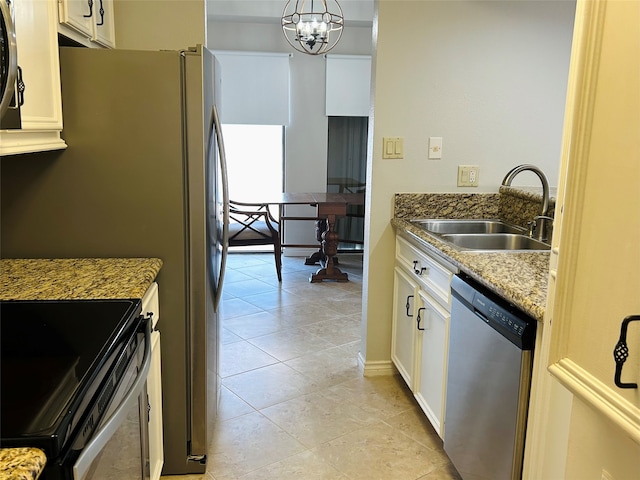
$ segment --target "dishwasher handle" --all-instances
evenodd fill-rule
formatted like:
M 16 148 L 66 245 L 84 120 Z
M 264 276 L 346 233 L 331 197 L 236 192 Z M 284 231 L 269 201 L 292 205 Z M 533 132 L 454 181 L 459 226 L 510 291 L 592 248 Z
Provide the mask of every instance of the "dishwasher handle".
M 621 381 L 622 369 L 625 362 L 629 354 L 629 349 L 626 341 L 628 326 L 631 321 L 640 321 L 640 315 L 631 315 L 624 319 L 621 325 L 620 337 L 613 351 L 614 359 L 616 363 L 616 367 L 614 379 L 615 385 L 620 388 L 631 389 L 637 389 L 638 387 L 637 383 L 627 383 Z

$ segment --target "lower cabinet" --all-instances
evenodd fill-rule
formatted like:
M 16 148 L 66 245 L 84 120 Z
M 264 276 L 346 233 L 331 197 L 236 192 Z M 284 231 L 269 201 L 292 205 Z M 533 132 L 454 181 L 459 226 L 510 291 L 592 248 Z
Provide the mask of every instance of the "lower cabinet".
M 450 318 L 450 288 L 451 280 L 457 269 L 442 259 L 436 257 L 399 235 L 396 240 L 396 264 L 394 272 L 394 286 L 391 357 L 394 364 L 413 393 L 418 403 L 438 434 L 442 437 L 444 432 L 443 424 L 446 392 L 446 372 L 448 349 L 448 337 Z
M 158 284 L 154 282 L 149 288 L 142 299 L 142 315 L 152 314 L 152 319 L 154 330 L 152 334 L 152 357 L 147 382 L 147 388 L 149 415 L 148 433 L 149 437 L 149 468 L 151 480 L 159 480 L 164 462 L 163 437 L 162 394 L 161 371 L 161 357 L 160 332 L 155 329 L 159 318 Z
M 151 480 L 156 480 L 160 479 L 162 469 L 164 460 L 163 445 L 163 440 L 162 399 L 161 366 L 160 332 L 154 331 L 152 335 L 152 357 L 147 384 L 147 390 L 149 405 L 149 450 L 150 476 Z
M 414 313 L 415 297 L 418 289 L 417 284 L 403 268 L 396 266 L 394 273 L 394 293 L 393 304 L 392 335 L 391 358 L 399 372 L 409 387 L 413 390 L 415 383 L 416 357 L 416 344 L 417 332 Z
M 417 401 L 430 421 L 436 431 L 442 436 L 442 421 L 444 417 L 446 372 L 448 349 L 448 331 L 450 320 L 450 313 L 436 302 L 425 292 L 420 290 L 418 294 L 419 300 L 416 313 L 418 334 L 417 339 L 417 357 L 419 361 L 419 366 L 416 375 L 416 382 L 413 390 Z

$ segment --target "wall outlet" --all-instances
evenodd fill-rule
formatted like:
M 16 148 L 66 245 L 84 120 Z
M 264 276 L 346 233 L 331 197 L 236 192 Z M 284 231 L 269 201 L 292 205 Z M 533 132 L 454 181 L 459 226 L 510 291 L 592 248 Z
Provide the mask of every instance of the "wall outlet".
M 458 172 L 457 185 L 460 186 L 477 187 L 479 183 L 479 166 L 465 165 L 458 165 Z

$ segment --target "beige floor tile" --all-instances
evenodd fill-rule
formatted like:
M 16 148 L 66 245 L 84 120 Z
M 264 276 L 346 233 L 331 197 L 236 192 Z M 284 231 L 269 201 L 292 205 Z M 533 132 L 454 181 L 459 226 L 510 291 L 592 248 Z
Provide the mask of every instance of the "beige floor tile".
M 357 350 L 355 354 L 352 349 L 342 349 L 338 347 L 328 349 L 302 356 L 285 362 L 290 367 L 310 378 L 317 384 L 318 388 L 322 390 L 339 384 L 349 380 L 360 378 L 362 374 L 357 362 Z
M 243 339 L 248 339 L 276 332 L 286 328 L 287 324 L 279 318 L 271 313 L 266 311 L 262 311 L 246 315 L 238 316 L 228 319 L 223 320 L 222 325 L 226 329 Z
M 240 282 L 236 282 L 225 285 L 223 287 L 228 293 L 236 297 L 241 298 L 245 296 L 258 294 L 273 291 L 275 287 L 257 279 L 251 279 Z
M 438 468 L 435 470 L 424 476 L 419 478 L 418 480 L 462 480 L 462 478 L 452 465 L 449 462 L 449 464 Z
M 311 324 L 323 321 L 335 319 L 342 316 L 333 310 L 325 308 L 321 302 L 299 304 L 283 306 L 275 309 L 270 309 L 269 312 L 278 317 L 285 323 L 292 327 L 297 327 Z
M 360 419 L 354 406 L 335 402 L 322 396 L 319 392 L 296 398 L 259 411 L 307 447 L 311 448 L 367 426 L 367 422 Z
M 303 327 L 304 331 L 317 336 L 337 346 L 347 344 L 356 341 L 360 339 L 360 321 L 355 319 L 351 316 L 345 316 L 321 322 L 319 322 Z
M 254 412 L 237 418 L 219 422 L 213 433 L 213 437 L 208 455 L 208 471 L 216 480 L 237 479 L 243 475 L 259 468 L 282 460 L 305 450 L 304 446 L 297 441 L 258 412 Z
M 399 376 L 377 376 L 375 377 L 362 377 L 334 386 L 323 392 L 324 395 L 336 401 L 358 404 L 363 412 L 370 417 L 383 420 L 416 407 L 415 399 L 411 393 L 406 387 Z
M 160 476 L 161 480 L 215 480 L 210 474 L 207 473 L 199 475 L 166 475 Z
M 252 407 L 239 397 L 225 387 L 221 385 L 220 402 L 218 406 L 217 419 L 218 422 L 241 416 L 255 411 Z
M 225 327 L 221 327 L 220 332 L 220 341 L 221 345 L 225 345 L 231 343 L 235 343 L 243 340 L 243 338 L 237 335 Z
M 403 412 L 397 415 L 385 419 L 384 422 L 416 441 L 433 450 L 438 450 L 442 451 L 443 447 L 443 442 L 419 406 Z M 444 462 L 448 461 L 446 454 L 442 459 Z
M 304 304 L 308 302 L 304 297 L 281 289 L 275 289 L 275 290 L 259 294 L 243 296 L 243 300 L 248 302 L 265 310 L 268 310 L 287 305 L 300 304 Z
M 323 304 L 324 306 L 344 315 L 355 314 L 361 312 L 362 306 L 362 298 L 358 295 L 346 295 L 348 296 L 336 297 L 331 297 L 324 299 Z
M 333 344 L 300 328 L 293 328 L 250 339 L 249 342 L 282 362 L 308 354 L 333 347 Z
M 347 477 L 338 472 L 335 468 L 325 462 L 312 452 L 308 450 L 271 465 L 259 469 L 246 475 L 242 476 L 240 480 L 342 480 L 348 480 Z
M 221 314 L 222 336 L 221 371 L 227 375 L 222 379 L 221 399 L 208 457 L 208 473 L 202 476 L 166 477 L 178 480 L 299 480 L 376 480 L 461 480 L 442 448 L 442 441 L 433 429 L 400 376 L 364 377 L 359 362 L 361 317 L 362 255 L 341 255 L 340 269 L 349 272 L 351 282 L 308 283 L 309 275 L 317 270 L 318 266 L 305 266 L 303 258 L 283 257 L 283 282 L 278 282 L 274 272 L 272 253 L 259 255 L 231 255 Z
M 220 374 L 223 378 L 265 366 L 277 363 L 279 361 L 262 350 L 251 344 L 246 342 L 236 342 L 221 345 L 220 362 Z
M 355 480 L 400 480 L 404 479 L 413 480 L 431 472 L 439 466 L 432 461 L 432 451 L 399 432 L 383 422 L 349 433 L 312 450 L 349 478 Z
M 310 379 L 284 364 L 279 363 L 222 379 L 223 385 L 252 406 L 257 409 L 265 408 L 270 406 L 317 390 L 317 386 Z
M 243 300 L 227 294 L 225 293 L 220 305 L 220 310 L 221 318 L 226 320 L 234 317 L 262 312 L 262 309 Z M 227 286 L 224 287 L 226 293 Z

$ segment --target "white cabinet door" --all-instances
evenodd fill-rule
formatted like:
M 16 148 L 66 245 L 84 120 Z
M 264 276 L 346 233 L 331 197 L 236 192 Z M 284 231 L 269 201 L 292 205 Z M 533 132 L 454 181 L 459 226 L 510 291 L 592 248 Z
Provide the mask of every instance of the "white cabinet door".
M 163 446 L 162 392 L 161 379 L 161 359 L 160 332 L 156 331 L 152 333 L 152 356 L 147 383 L 147 388 L 149 407 L 149 450 L 150 476 L 151 480 L 159 480 L 161 473 L 164 459 Z
M 92 40 L 97 43 L 106 47 L 115 48 L 115 36 L 114 9 L 113 0 L 95 0 L 97 5 L 95 15 L 95 31 Z
M 160 331 L 153 331 L 152 336 L 152 357 L 147 382 L 147 389 L 149 408 L 149 459 L 151 480 L 159 480 L 164 462 L 163 437 L 163 420 L 162 397 Z M 158 285 L 154 281 L 142 297 L 142 315 L 152 315 L 152 323 L 154 330 L 159 319 L 159 308 Z
M 394 285 L 392 331 L 391 358 L 400 373 L 411 390 L 414 386 L 414 374 L 416 366 L 416 360 L 415 356 L 416 345 L 415 297 L 417 290 L 417 285 L 403 269 L 396 266 L 394 276 Z
M 69 28 L 73 29 L 87 38 L 93 37 L 95 6 L 93 0 L 64 0 L 59 2 L 60 22 Z
M 59 136 L 62 129 L 62 111 L 58 52 L 56 3 L 51 1 L 29 0 L 22 0 L 14 5 L 18 65 L 22 70 L 22 78 L 25 84 L 24 102 L 21 108 L 22 128 L 18 130 L 0 130 L 0 155 L 7 155 L 61 149 L 67 146 Z
M 450 315 L 448 311 L 442 308 L 438 302 L 425 292 L 420 290 L 418 296 L 418 300 L 416 304 L 416 327 L 418 331 L 418 357 L 420 361 L 416 376 L 415 395 L 416 399 L 435 429 L 442 438 L 443 435 L 443 424 L 446 387 L 446 360 L 448 352 L 448 328 L 450 321 Z
M 115 48 L 114 9 L 113 0 L 58 0 L 59 10 L 60 33 L 86 46 L 94 46 L 92 42 L 106 47 Z

